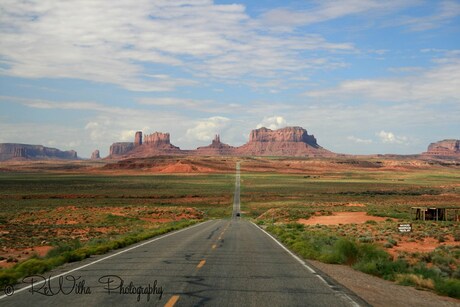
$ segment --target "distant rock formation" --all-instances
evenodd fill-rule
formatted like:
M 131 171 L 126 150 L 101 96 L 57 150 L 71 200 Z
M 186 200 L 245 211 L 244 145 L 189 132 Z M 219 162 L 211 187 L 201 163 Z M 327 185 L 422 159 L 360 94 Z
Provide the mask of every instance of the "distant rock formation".
M 448 139 L 440 141 L 433 143 L 431 143 L 428 147 L 427 152 L 424 152 L 423 155 L 440 156 L 460 156 L 460 140 L 452 139 Z
M 235 154 L 235 150 L 236 148 L 229 145 L 225 144 L 220 141 L 220 136 L 216 133 L 215 137 L 210 145 L 202 147 L 198 147 L 195 154 L 200 155 L 207 155 L 211 156 L 220 155 L 228 155 L 230 156 Z
M 313 135 L 309 135 L 306 130 L 300 127 L 288 127 L 276 130 L 272 130 L 264 127 L 251 131 L 250 135 L 249 142 L 235 150 L 238 155 L 253 156 L 330 156 L 335 154 L 318 145 L 316 139 Z
M 110 146 L 109 155 L 111 157 L 121 156 L 131 151 L 134 149 L 134 143 L 130 142 L 116 142 L 118 143 L 114 143 Z
M 144 144 L 153 146 L 162 147 L 169 147 L 171 146 L 170 139 L 170 135 L 171 134 L 167 133 L 156 132 L 149 135 L 145 135 L 143 142 Z
M 100 151 L 96 149 L 95 152 L 94 150 L 91 156 L 91 160 L 96 160 L 100 159 Z
M 142 131 L 137 131 L 135 135 L 134 144 L 135 147 L 142 145 Z
M 207 155 L 246 156 L 331 156 L 335 154 L 319 146 L 314 136 L 308 134 L 306 130 L 300 127 L 289 127 L 277 130 L 273 130 L 264 128 L 253 130 L 250 134 L 249 142 L 244 145 L 239 147 L 235 147 L 222 143 L 218 134 L 214 139 L 210 145 L 197 148 L 196 150 L 182 150 L 178 147 L 170 144 L 170 134 L 166 133 L 156 132 L 142 137 L 142 131 L 136 132 L 134 142 L 132 143 L 114 143 L 110 148 L 110 153 L 109 158 L 133 157 L 144 157 L 162 155 Z
M 143 135 L 141 131 L 137 131 L 135 135 L 134 143 L 127 142 L 117 143 L 113 143 L 110 148 L 110 152 L 108 158 L 133 157 L 144 157 L 162 155 L 178 155 L 183 154 L 188 151 L 181 151 L 179 147 L 175 146 L 170 143 L 170 133 L 155 132 L 149 135 Z
M 0 161 L 12 160 L 16 159 L 21 160 L 41 160 L 58 159 L 73 160 L 78 159 L 77 152 L 73 150 L 67 151 L 62 151 L 58 149 L 54 148 L 46 147 L 42 145 L 19 144 L 15 143 L 0 143 Z
M 315 147 L 319 147 L 316 140 L 313 135 L 308 135 L 307 131 L 300 127 L 288 127 L 276 130 L 273 130 L 263 127 L 255 130 L 252 130 L 249 139 L 249 143 L 256 142 L 303 142 Z

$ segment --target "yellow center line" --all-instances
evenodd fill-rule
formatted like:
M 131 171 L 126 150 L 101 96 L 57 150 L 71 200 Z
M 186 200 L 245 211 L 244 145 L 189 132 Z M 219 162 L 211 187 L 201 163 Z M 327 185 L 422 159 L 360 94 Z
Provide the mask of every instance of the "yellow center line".
M 175 295 L 173 296 L 169 299 L 169 301 L 163 306 L 166 307 L 173 307 L 175 304 L 179 299 L 179 295 Z
M 202 268 L 206 262 L 206 260 L 201 260 L 199 264 L 197 266 L 198 269 Z
M 228 228 L 230 224 L 230 222 L 224 229 L 219 236 L 217 241 L 223 240 L 222 239 L 222 237 Z M 216 244 L 215 243 L 212 247 L 212 249 L 215 249 L 216 248 Z

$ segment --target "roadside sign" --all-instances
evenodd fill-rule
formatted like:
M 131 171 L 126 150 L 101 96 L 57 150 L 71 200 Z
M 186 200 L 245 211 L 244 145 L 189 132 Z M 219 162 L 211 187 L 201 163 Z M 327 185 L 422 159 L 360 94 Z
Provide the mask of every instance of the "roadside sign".
M 399 223 L 398 226 L 398 231 L 401 233 L 411 232 L 412 230 L 412 224 L 410 223 Z

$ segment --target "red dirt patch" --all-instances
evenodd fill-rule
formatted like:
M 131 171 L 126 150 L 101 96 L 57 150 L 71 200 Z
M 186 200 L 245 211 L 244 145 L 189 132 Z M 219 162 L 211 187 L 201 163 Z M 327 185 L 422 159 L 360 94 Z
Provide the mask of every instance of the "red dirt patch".
M 348 204 L 344 205 L 347 207 L 365 207 L 366 205 L 358 203 L 350 203 Z
M 393 257 L 397 257 L 398 253 L 403 252 L 414 253 L 416 252 L 427 253 L 431 252 L 437 248 L 437 247 L 445 245 L 456 246 L 460 245 L 460 242 L 454 242 L 453 238 L 449 238 L 444 242 L 440 243 L 437 239 L 431 237 L 427 237 L 420 241 L 415 242 L 399 241 L 397 245 L 391 248 L 386 249 Z
M 314 216 L 309 219 L 299 219 L 298 222 L 305 225 L 314 225 L 318 224 L 327 225 L 350 224 L 354 223 L 357 224 L 364 223 L 369 220 L 378 221 L 384 221 L 387 219 L 383 217 L 368 216 L 366 212 L 338 212 L 330 216 Z
M 212 173 L 216 172 L 216 170 L 211 168 L 205 167 L 199 165 L 195 165 L 193 162 L 185 161 L 178 161 L 178 162 L 174 164 L 170 164 L 164 167 L 154 167 L 150 170 L 161 173 Z
M 18 260 L 24 260 L 30 258 L 33 254 L 37 254 L 38 256 L 43 257 L 52 249 L 55 248 L 52 246 L 36 246 L 31 248 L 17 249 L 4 249 L 0 251 L 0 256 L 5 258 L 16 259 L 13 261 L 8 262 L 7 259 L 0 261 L 0 268 L 8 268 L 14 266 Z

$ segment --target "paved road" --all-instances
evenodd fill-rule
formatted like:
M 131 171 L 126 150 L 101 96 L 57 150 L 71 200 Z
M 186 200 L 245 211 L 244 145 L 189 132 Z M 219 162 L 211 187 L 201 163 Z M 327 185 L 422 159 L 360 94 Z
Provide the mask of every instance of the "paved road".
M 357 306 L 350 297 L 359 302 L 359 298 L 345 294 L 339 285 L 327 285 L 318 274 L 314 273 L 257 226 L 244 219 L 234 218 L 209 221 L 147 241 L 132 247 L 103 256 L 87 259 L 79 263 L 70 264 L 50 274 L 55 277 L 60 273 L 65 273 L 60 288 L 59 278 L 51 279 L 47 297 L 44 284 L 34 284 L 35 293 L 31 293 L 31 288 L 22 291 L 17 289 L 13 295 L 0 298 L 0 306 L 195 306 Z M 72 292 L 66 296 L 63 292 Z
M 233 211 L 232 213 L 233 219 L 239 218 L 235 215 L 238 213 L 240 213 L 240 162 L 237 162 L 236 167 L 235 186 L 234 198 L 233 207 Z

